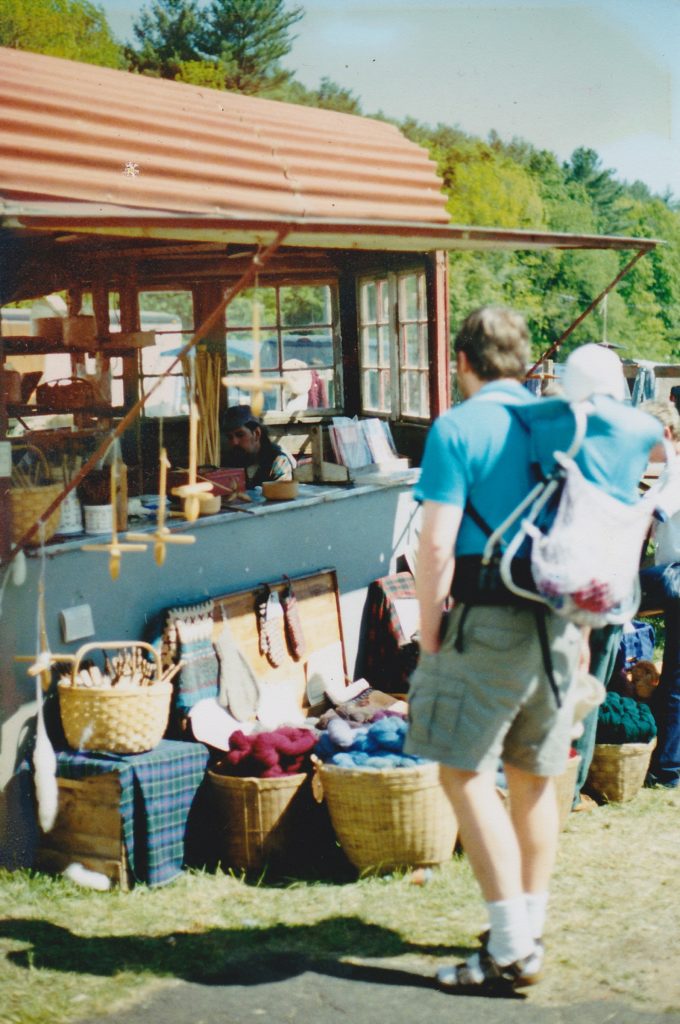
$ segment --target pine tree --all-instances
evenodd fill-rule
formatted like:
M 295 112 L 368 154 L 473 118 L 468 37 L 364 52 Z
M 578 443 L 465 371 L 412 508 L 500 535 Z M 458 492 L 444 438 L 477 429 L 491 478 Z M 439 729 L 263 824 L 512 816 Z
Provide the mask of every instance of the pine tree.
M 303 8 L 295 7 L 287 10 L 284 0 L 212 0 L 208 7 L 206 20 L 201 37 L 201 46 L 205 54 L 221 62 L 228 70 L 226 87 L 247 93 L 256 93 L 273 88 L 290 80 L 292 74 L 281 67 L 280 60 L 290 52 L 293 40 L 289 30 L 304 16 Z
M 149 8 L 142 8 L 139 18 L 133 23 L 133 32 L 141 45 L 138 51 L 129 46 L 126 51 L 131 67 L 137 70 L 167 78 L 175 78 L 179 73 L 183 62 L 198 61 L 202 56 L 197 45 L 200 17 L 195 0 L 153 0 Z

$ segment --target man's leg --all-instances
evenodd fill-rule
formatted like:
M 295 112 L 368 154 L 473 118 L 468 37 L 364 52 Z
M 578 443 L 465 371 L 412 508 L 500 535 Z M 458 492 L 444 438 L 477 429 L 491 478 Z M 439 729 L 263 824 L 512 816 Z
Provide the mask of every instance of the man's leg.
M 490 773 L 474 773 L 441 766 L 441 780 L 457 817 L 463 845 L 486 902 L 490 926 L 487 948 L 491 957 L 501 966 L 524 962 L 536 952 L 523 885 L 522 852 L 515 828 L 496 789 L 494 775 Z M 485 971 L 477 954 L 467 964 L 466 969 L 473 981 Z M 459 970 L 453 968 L 440 973 L 440 980 L 447 984 L 459 980 Z M 537 976 L 541 965 L 537 962 L 525 972 Z
M 456 814 L 462 843 L 485 900 L 492 901 L 511 899 L 523 893 L 520 849 L 514 827 L 497 792 L 494 774 L 466 772 L 443 765 L 440 769 L 441 781 Z
M 504 765 L 510 799 L 511 816 L 520 852 L 522 885 L 529 918 L 532 937 L 535 941 L 542 940 L 548 902 L 549 886 L 557 852 L 559 828 L 558 809 L 553 779 L 533 775 L 509 765 Z

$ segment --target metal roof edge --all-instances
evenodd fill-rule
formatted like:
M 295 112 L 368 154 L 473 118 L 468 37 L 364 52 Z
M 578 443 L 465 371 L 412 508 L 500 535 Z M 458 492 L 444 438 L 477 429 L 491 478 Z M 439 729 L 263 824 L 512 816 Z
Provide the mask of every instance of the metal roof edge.
M 116 235 L 132 237 L 198 241 L 229 242 L 233 241 L 261 243 L 285 227 L 290 232 L 285 244 L 334 248 L 428 250 L 546 249 L 628 249 L 649 250 L 666 243 L 660 239 L 625 236 L 597 235 L 462 225 L 370 220 L 339 219 L 273 218 L 234 217 L 222 211 L 213 214 L 142 210 L 138 208 L 74 202 L 0 200 L 0 227 L 7 230 Z

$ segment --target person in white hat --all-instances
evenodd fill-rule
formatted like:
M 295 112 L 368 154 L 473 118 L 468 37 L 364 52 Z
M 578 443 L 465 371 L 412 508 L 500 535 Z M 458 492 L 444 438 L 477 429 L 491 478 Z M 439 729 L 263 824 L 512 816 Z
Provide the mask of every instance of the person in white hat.
M 587 343 L 575 350 L 568 356 L 562 381 L 565 398 L 573 402 L 579 402 L 596 395 L 607 395 L 619 401 L 624 401 L 629 395 L 621 361 L 611 349 L 595 343 Z

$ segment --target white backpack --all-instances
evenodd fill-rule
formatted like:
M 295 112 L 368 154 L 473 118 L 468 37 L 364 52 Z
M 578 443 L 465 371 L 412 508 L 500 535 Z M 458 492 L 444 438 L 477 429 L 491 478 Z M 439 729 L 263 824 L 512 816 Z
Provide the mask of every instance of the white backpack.
M 524 516 L 519 529 L 501 555 L 500 574 L 505 587 L 517 596 L 540 603 L 577 624 L 595 627 L 628 621 L 635 614 L 640 602 L 639 569 L 642 547 L 650 528 L 665 474 L 634 504 L 627 504 L 609 495 L 597 485 L 586 480 L 573 459 L 585 437 L 588 413 L 592 407 L 586 402 L 570 405 L 576 420 L 576 432 L 568 451 L 555 453 L 556 468 L 548 479 L 537 484 L 527 497 L 488 538 L 481 564 L 490 561 L 505 532 L 520 516 Z M 524 589 L 512 577 L 512 563 L 527 540 L 530 548 L 530 564 L 536 591 Z M 557 502 L 555 514 L 545 528 L 538 525 L 540 514 L 554 495 Z M 670 446 L 666 444 L 667 467 L 674 454 Z

